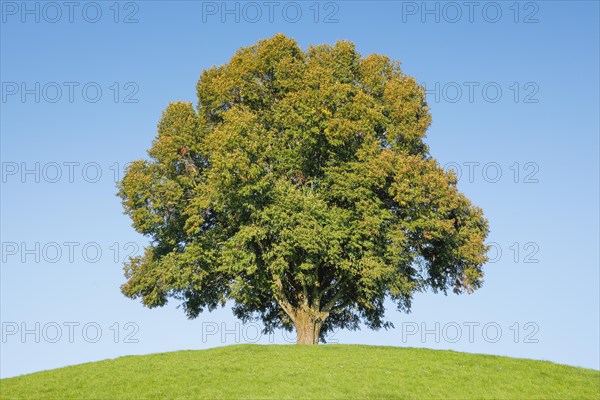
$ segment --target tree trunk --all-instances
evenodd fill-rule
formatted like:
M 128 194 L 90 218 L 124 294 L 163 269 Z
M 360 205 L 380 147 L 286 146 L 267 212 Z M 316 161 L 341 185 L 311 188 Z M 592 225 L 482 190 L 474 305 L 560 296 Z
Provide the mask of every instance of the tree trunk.
M 319 336 L 324 319 L 328 316 L 324 313 L 305 311 L 295 313 L 295 326 L 297 334 L 297 344 L 302 344 L 315 345 L 319 343 Z

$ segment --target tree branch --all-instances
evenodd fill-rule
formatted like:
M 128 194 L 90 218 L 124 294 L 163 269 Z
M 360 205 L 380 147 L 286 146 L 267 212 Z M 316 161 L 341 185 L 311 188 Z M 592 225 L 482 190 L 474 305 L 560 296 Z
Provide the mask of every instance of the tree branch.
M 273 279 L 278 291 L 274 294 L 277 302 L 288 315 L 295 323 L 295 316 L 292 305 L 289 300 L 284 290 L 283 284 L 280 278 L 277 277 Z
M 330 301 L 326 303 L 326 304 L 322 309 L 322 311 L 328 312 L 332 310 L 337 302 L 341 299 L 342 295 L 345 294 L 345 290 L 342 288 L 340 288 Z

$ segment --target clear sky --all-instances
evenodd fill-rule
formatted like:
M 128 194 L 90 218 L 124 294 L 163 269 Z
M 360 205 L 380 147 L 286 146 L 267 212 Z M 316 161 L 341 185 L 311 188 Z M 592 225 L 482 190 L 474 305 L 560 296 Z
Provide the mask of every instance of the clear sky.
M 492 261 L 486 267 L 484 288 L 465 296 L 424 294 L 416 296 L 412 314 L 405 315 L 388 308 L 395 330 L 336 332 L 331 342 L 438 348 L 531 358 L 599 369 L 599 6 L 597 1 L 483 2 L 402 2 L 398 1 L 264 2 L 139 1 L 135 2 L 1 2 L 1 147 L 2 169 L 1 212 L 1 377 L 125 355 L 212 347 L 242 342 L 285 343 L 291 336 L 257 337 L 257 325 L 240 326 L 227 307 L 188 321 L 175 302 L 162 309 L 149 310 L 120 294 L 123 258 L 140 252 L 147 239 L 135 233 L 115 194 L 115 181 L 125 163 L 143 157 L 156 132 L 156 125 L 169 100 L 195 101 L 195 86 L 202 69 L 228 61 L 235 50 L 282 31 L 304 47 L 349 38 L 363 55 L 379 52 L 401 61 L 404 71 L 426 85 L 433 118 L 427 141 L 433 154 L 445 167 L 459 170 L 459 188 L 484 210 L 491 227 Z

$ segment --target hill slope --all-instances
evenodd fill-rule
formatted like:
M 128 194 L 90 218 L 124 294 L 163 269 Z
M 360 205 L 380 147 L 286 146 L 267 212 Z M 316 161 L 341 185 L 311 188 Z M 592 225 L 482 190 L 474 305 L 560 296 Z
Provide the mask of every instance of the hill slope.
M 542 399 L 600 399 L 600 372 L 544 362 L 501 357 L 422 349 L 345 345 L 309 346 L 274 346 L 241 345 L 198 351 L 186 351 L 139 356 L 131 356 L 74 366 L 6 379 L 0 381 L 0 398 L 5 399 L 13 398 L 76 399 L 137 399 L 172 398 L 187 399 L 266 398 L 275 399 L 298 398 L 325 399 L 370 398 L 414 398 L 433 399 L 437 398 Z

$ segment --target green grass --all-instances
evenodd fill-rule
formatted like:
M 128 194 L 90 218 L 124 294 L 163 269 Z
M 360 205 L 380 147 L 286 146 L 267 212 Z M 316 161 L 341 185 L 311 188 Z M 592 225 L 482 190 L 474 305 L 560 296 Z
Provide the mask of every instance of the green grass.
M 127 357 L 79 365 L 0 380 L 0 399 L 164 399 L 290 399 L 294 398 L 311 399 L 389 398 L 422 399 L 600 399 L 600 372 L 545 362 L 484 355 L 422 349 L 349 345 L 289 346 L 238 345 L 199 351 L 187 351 Z

